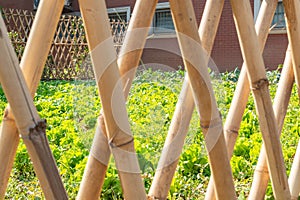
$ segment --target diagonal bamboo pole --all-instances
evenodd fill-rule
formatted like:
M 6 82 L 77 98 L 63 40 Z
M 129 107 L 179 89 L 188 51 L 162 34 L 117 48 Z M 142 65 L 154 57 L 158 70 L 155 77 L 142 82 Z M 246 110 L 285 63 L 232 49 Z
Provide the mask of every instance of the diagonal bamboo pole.
M 231 0 L 232 8 L 235 22 L 241 47 L 243 57 L 247 65 L 248 77 L 253 92 L 263 138 L 267 155 L 268 165 L 271 175 L 272 184 L 276 199 L 290 199 L 290 195 L 288 186 L 286 173 L 281 146 L 278 134 L 278 130 L 270 96 L 268 86 L 268 82 L 265 73 L 264 65 L 261 52 L 258 51 L 259 47 L 258 42 L 253 23 L 253 17 L 251 13 L 251 8 L 249 0 Z
M 295 80 L 297 87 L 298 95 L 300 99 L 300 67 L 299 69 L 300 61 L 299 55 L 300 41 L 300 3 L 299 1 L 291 0 L 284 0 L 283 2 L 284 6 L 286 19 L 287 27 L 288 38 L 290 43 L 292 55 L 293 67 L 295 76 Z M 300 171 L 298 167 L 300 162 L 299 159 L 299 148 L 295 157 L 290 176 L 289 181 L 291 190 L 292 198 L 293 199 L 298 199 L 300 190 L 300 183 L 299 179 L 300 175 Z
M 186 75 L 180 95 L 176 107 L 162 153 L 149 193 L 149 197 L 150 196 L 156 199 L 166 199 L 179 159 L 184 143 L 188 130 L 188 128 L 192 115 L 195 106 L 193 97 L 188 78 L 188 75 Z M 202 46 L 207 53 L 207 57 L 209 57 L 212 49 L 214 40 L 217 30 L 223 7 L 224 3 L 224 0 L 220 0 L 214 1 L 210 0 L 206 2 L 206 3 L 202 18 L 199 29 L 199 34 Z M 209 60 L 206 58 L 206 62 Z
M 279 129 L 278 133 L 281 134 L 286 113 L 294 81 L 294 77 L 292 63 L 290 48 L 288 47 L 286 54 L 284 65 L 281 76 L 279 84 L 274 101 L 274 105 L 273 105 L 276 121 L 278 125 L 278 129 Z M 264 199 L 265 194 L 268 184 L 269 178 L 269 174 L 266 157 L 265 148 L 263 144 L 254 174 L 252 185 L 248 199 L 251 200 Z
M 292 59 L 294 72 L 296 85 L 297 85 L 298 95 L 300 98 L 300 85 L 299 87 L 300 81 L 300 67 L 299 69 L 300 61 L 299 55 L 300 51 L 300 2 L 297 0 L 283 0 L 283 1 L 285 12 L 287 27 L 287 32 L 291 50 L 292 55 Z
M 133 12 L 120 54 L 119 53 L 118 63 L 123 82 L 124 92 L 125 99 L 127 98 L 132 81 L 134 78 L 136 69 L 139 63 L 146 40 L 151 22 L 158 0 L 147 0 L 149 1 L 138 0 L 135 5 Z M 77 199 L 95 199 L 99 197 L 101 192 L 110 155 L 110 152 L 107 139 L 107 135 L 103 116 L 101 115 L 99 118 L 93 143 L 84 174 L 80 187 Z
M 62 182 L 54 159 L 51 152 L 45 132 L 46 128 L 46 123 L 40 119 L 21 71 L 18 65 L 18 61 L 13 48 L 10 43 L 2 17 L 0 17 L 0 47 L 1 45 L 0 54 L 0 78 L 3 89 L 10 104 L 11 111 L 15 117 L 17 126 L 26 146 L 32 161 L 46 198 L 53 199 L 66 199 L 68 198 Z
M 135 153 L 133 138 L 130 128 L 125 105 L 125 100 L 122 89 L 122 84 L 116 60 L 116 54 L 113 45 L 108 18 L 105 1 L 90 0 L 80 1 L 79 0 L 80 8 L 82 14 L 92 59 L 96 78 L 101 99 L 108 138 L 109 145 L 112 153 L 115 159 L 125 199 L 146 199 L 146 195 L 143 183 L 140 174 L 140 170 L 136 154 Z
M 276 116 L 280 128 L 279 130 L 282 130 L 283 122 L 286 111 L 288 104 L 288 100 L 290 96 L 291 91 L 294 78 L 293 74 L 297 75 L 296 77 L 296 81 L 298 89 L 298 95 L 299 93 L 299 67 L 295 67 L 295 66 L 299 66 L 300 62 L 298 55 L 300 48 L 299 44 L 300 38 L 298 31 L 300 28 L 300 24 L 298 19 L 300 18 L 299 11 L 299 7 L 300 5 L 298 1 L 284 1 L 287 25 L 288 35 L 290 43 L 289 50 L 288 49 L 289 63 L 286 65 L 289 65 L 289 74 L 286 81 L 287 89 L 278 90 L 279 95 L 276 94 L 274 106 L 274 112 L 278 111 L 279 115 Z M 269 178 L 268 170 L 266 164 L 265 158 L 266 156 L 264 150 L 262 149 L 256 169 L 252 186 L 250 193 L 249 199 L 261 199 L 264 197 L 268 182 Z M 294 185 L 290 185 L 293 190 L 291 190 L 293 197 L 295 192 Z M 287 100 L 282 100 L 285 104 L 279 101 L 283 98 Z M 293 73 L 292 69 L 294 65 L 294 72 Z M 291 64 L 293 60 L 293 65 Z M 297 195 L 298 198 L 299 191 Z M 281 90 L 281 97 L 280 95 Z M 280 131 L 279 134 L 282 132 Z M 290 178 L 291 181 L 291 175 Z
M 27 44 L 25 48 L 20 66 L 23 72 L 26 81 L 32 95 L 33 96 L 37 88 L 50 47 L 54 33 L 62 11 L 64 2 L 62 0 L 48 1 L 42 0 L 37 11 L 32 27 Z M 4 118 L 2 122 L 0 136 L 0 163 L 2 163 L 0 166 L 0 199 L 4 199 L 5 192 L 16 152 L 19 141 L 18 131 L 14 120 L 14 116 L 8 106 L 6 109 Z
M 292 198 L 290 199 L 294 200 L 298 200 L 299 199 L 300 187 L 300 141 L 299 141 L 296 153 L 295 155 L 293 164 L 291 170 L 289 178 L 289 182 L 291 194 Z
M 243 114 L 247 104 L 250 91 L 249 80 L 248 82 L 246 62 L 244 63 L 241 71 L 237 85 L 227 117 L 225 123 L 224 127 L 226 143 L 227 143 L 228 154 L 231 159 L 236 140 L 238 136 L 238 133 L 242 119 Z M 271 24 L 276 8 L 278 0 L 264 0 L 261 5 L 258 17 L 256 23 L 255 27 L 257 35 L 259 40 L 260 50 L 262 52 L 264 48 L 267 38 L 269 32 L 269 28 Z M 213 179 L 210 180 L 205 198 L 207 200 L 211 199 L 215 199 L 213 184 Z
M 206 148 L 208 152 L 211 170 L 215 181 L 215 186 L 216 194 L 219 199 L 236 199 L 236 195 L 234 189 L 233 181 L 223 133 L 221 117 L 217 108 L 207 68 L 206 56 L 207 56 L 201 46 L 200 39 L 198 34 L 196 20 L 193 6 L 191 1 L 170 0 L 170 5 L 180 47 L 189 77 L 194 98 L 200 117 L 200 122 L 202 130 L 205 136 Z

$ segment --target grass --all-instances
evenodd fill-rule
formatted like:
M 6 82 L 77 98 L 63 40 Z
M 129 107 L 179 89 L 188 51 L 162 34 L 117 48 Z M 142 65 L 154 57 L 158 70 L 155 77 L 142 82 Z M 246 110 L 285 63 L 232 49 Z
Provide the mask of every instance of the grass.
M 47 131 L 48 139 L 70 199 L 75 199 L 77 194 L 91 145 L 96 123 L 101 107 L 96 86 L 94 81 L 53 81 L 49 82 L 41 82 L 34 101 L 41 117 L 47 119 L 48 125 Z M 139 72 L 133 84 L 127 104 L 127 109 L 131 127 L 135 138 L 135 145 L 146 190 L 149 190 L 174 110 L 183 80 L 184 71 L 168 72 L 145 70 Z M 198 115 L 194 111 L 182 154 L 169 193 L 168 199 L 203 199 L 210 175 L 210 171 L 202 133 L 200 129 Z M 252 96 L 250 96 L 249 102 L 245 111 L 241 125 L 240 134 L 236 144 L 231 164 L 236 188 L 239 199 L 245 199 L 249 193 L 254 169 L 256 165 L 262 141 L 259 125 Z M 44 199 L 43 195 L 25 147 L 22 141 L 19 146 L 6 195 L 6 199 Z M 291 166 L 299 138 L 300 133 L 299 118 L 299 102 L 296 90 L 294 87 L 286 118 L 281 139 L 286 167 L 288 173 Z M 211 73 L 217 101 L 223 118 L 225 121 L 239 74 L 239 70 L 234 71 L 218 75 Z M 122 193 L 116 169 L 112 158 L 100 198 L 107 199 L 122 199 Z M 270 89 L 273 99 L 280 75 L 278 71 L 268 72 L 268 77 L 271 83 Z M 7 103 L 2 90 L 0 90 L 0 113 L 4 110 Z M 274 199 L 271 186 L 268 186 L 266 199 Z

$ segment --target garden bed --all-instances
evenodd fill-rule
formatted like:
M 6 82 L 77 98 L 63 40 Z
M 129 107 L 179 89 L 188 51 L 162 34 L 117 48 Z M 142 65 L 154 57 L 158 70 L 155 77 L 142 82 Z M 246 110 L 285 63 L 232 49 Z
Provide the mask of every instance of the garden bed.
M 49 142 L 61 174 L 65 186 L 70 199 L 75 199 L 78 191 L 89 152 L 97 120 L 101 107 L 97 89 L 94 81 L 50 81 L 40 83 L 35 99 L 35 103 L 41 117 L 46 119 L 48 124 L 47 133 Z M 147 70 L 139 71 L 132 87 L 127 105 L 127 109 L 133 134 L 135 138 L 135 145 L 146 189 L 149 190 L 175 107 L 184 77 L 184 71 L 165 72 L 155 71 Z M 195 110 L 193 115 L 184 149 L 172 183 L 168 199 L 203 199 L 210 175 L 210 171 L 202 134 L 200 129 L 198 116 Z M 251 96 L 243 117 L 239 137 L 236 144 L 231 164 L 237 192 L 240 199 L 245 199 L 249 192 L 255 167 L 260 150 L 262 139 L 254 104 Z M 6 195 L 7 199 L 40 199 L 44 198 L 28 156 L 25 146 L 21 141 L 17 154 Z M 288 174 L 290 169 L 298 142 L 300 133 L 299 118 L 300 108 L 296 90 L 294 87 L 281 138 L 286 166 Z M 239 69 L 232 72 L 220 74 L 211 73 L 217 101 L 224 121 L 230 105 L 239 73 Z M 113 159 L 107 173 L 101 196 L 104 199 L 122 199 L 122 192 Z M 268 72 L 272 98 L 274 98 L 280 74 L 278 71 Z M 7 102 L 1 89 L 0 100 L 0 113 L 4 110 Z M 270 184 L 267 191 L 267 199 L 273 199 Z

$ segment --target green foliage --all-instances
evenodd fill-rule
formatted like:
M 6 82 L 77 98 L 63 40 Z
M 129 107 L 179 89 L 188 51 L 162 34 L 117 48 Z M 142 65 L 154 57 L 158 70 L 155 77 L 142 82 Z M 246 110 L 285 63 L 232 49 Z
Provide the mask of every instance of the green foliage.
M 47 133 L 48 139 L 70 199 L 75 199 L 87 160 L 101 106 L 96 85 L 94 81 L 77 81 L 71 82 L 61 81 L 41 82 L 34 101 L 41 117 L 47 119 L 48 124 Z M 132 132 L 134 136 L 136 150 L 147 193 L 151 185 L 172 117 L 183 80 L 184 71 L 168 72 L 145 70 L 139 71 L 131 89 L 127 105 L 127 109 Z M 202 199 L 205 194 L 206 188 L 211 174 L 204 142 L 204 138 L 200 129 L 198 113 L 195 111 L 193 115 L 186 140 L 169 194 L 168 199 Z M 249 102 L 246 108 L 241 125 L 239 137 L 236 143 L 231 163 L 236 188 L 239 199 L 246 199 L 249 194 L 254 170 L 256 165 L 262 142 L 258 121 L 252 96 L 250 96 Z M 25 146 L 22 142 L 19 146 L 6 195 L 6 199 L 44 199 L 43 195 L 26 150 Z M 293 88 L 292 95 L 285 122 L 281 139 L 286 166 L 288 173 L 291 166 L 300 135 L 299 120 L 298 114 L 300 110 L 296 88 Z M 218 105 L 224 121 L 228 112 L 240 71 L 236 69 L 235 71 L 218 74 L 211 72 L 212 81 Z M 122 199 L 122 190 L 113 158 L 108 168 L 101 196 L 102 199 Z M 271 96 L 274 97 L 280 75 L 279 71 L 267 72 L 270 83 Z M 3 112 L 6 105 L 6 100 L 2 90 L 0 90 L 0 112 Z M 267 199 L 274 199 L 271 186 L 267 190 Z
M 14 48 L 17 55 L 23 55 L 24 49 L 25 49 L 25 45 L 23 41 L 22 37 L 19 32 L 14 31 L 12 31 L 8 33 L 8 35 L 14 45 Z

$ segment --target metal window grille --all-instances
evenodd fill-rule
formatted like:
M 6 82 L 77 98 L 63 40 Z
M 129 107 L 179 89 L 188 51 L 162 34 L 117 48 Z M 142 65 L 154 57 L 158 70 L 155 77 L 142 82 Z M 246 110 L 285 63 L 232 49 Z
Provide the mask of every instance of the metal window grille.
M 165 33 L 174 32 L 175 29 L 174 26 L 170 9 L 168 8 L 164 8 L 166 9 L 160 9 L 156 10 L 153 22 L 153 29 L 154 33 Z

